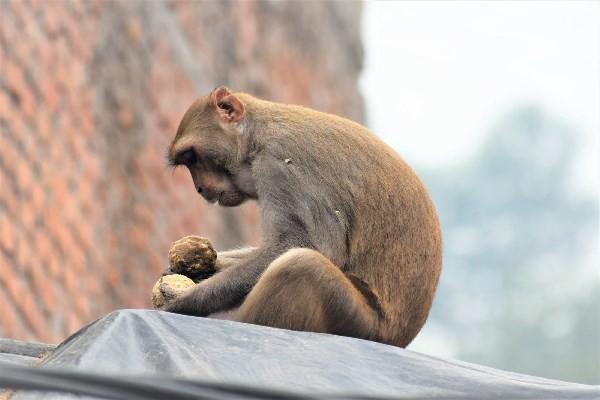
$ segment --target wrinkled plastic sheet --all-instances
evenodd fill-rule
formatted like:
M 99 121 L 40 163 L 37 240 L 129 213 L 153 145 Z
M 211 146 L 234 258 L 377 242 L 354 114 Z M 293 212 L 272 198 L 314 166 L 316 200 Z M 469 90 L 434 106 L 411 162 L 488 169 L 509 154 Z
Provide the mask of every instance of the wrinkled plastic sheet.
M 442 359 L 383 344 L 332 335 L 290 331 L 228 321 L 185 316 L 150 310 L 122 310 L 111 313 L 82 329 L 64 342 L 37 366 L 38 370 L 60 371 L 63 375 L 84 373 L 134 382 L 139 386 L 150 385 L 184 389 L 197 388 L 198 398 L 221 398 L 221 395 L 201 397 L 202 389 L 209 385 L 273 389 L 273 398 L 395 398 L 444 399 L 448 398 L 505 399 L 600 399 L 600 386 L 576 384 L 513 373 L 467 363 Z M 18 391 L 13 399 L 38 399 L 71 398 L 64 394 Z M 139 398 L 165 398 L 165 394 L 149 390 L 150 394 Z M 269 397 L 259 393 L 255 398 Z M 0 367 L 0 386 L 3 379 Z
M 0 338 L 0 362 L 9 363 L 19 365 L 33 365 L 37 363 L 39 359 L 52 352 L 56 346 L 55 345 L 32 342 L 26 342 L 10 339 L 6 339 Z

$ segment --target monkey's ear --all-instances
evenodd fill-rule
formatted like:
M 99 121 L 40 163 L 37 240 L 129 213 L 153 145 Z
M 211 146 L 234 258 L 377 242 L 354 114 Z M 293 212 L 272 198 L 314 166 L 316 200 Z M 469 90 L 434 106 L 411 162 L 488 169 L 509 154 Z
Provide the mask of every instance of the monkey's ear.
M 245 108 L 241 101 L 225 87 L 221 86 L 214 90 L 211 94 L 211 98 L 219 116 L 223 122 L 239 122 L 243 117 L 245 113 Z

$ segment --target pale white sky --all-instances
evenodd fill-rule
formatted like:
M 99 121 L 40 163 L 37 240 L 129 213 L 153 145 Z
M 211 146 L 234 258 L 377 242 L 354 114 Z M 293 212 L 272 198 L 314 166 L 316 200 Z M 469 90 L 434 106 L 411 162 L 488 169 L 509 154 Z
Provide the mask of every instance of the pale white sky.
M 366 53 L 365 69 L 360 84 L 366 100 L 368 125 L 412 164 L 438 167 L 457 162 L 473 153 L 494 124 L 517 105 L 538 104 L 555 118 L 562 119 L 577 130 L 585 144 L 576 173 L 579 187 L 586 192 L 597 193 L 600 179 L 600 2 L 559 1 L 555 2 L 472 2 L 403 1 L 399 2 L 369 2 L 365 4 L 363 35 Z

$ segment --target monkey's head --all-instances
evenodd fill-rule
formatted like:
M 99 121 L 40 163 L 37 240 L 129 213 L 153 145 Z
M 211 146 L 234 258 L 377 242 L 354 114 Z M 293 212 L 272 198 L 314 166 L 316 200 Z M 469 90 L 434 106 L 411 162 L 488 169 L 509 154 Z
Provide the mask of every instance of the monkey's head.
M 171 166 L 186 166 L 192 177 L 196 191 L 211 203 L 219 202 L 222 206 L 237 206 L 249 198 L 257 198 L 256 190 L 251 170 L 251 166 L 242 148 L 242 128 L 246 112 L 243 102 L 225 87 L 219 87 L 209 95 L 197 99 L 186 112 L 178 128 L 176 136 L 170 146 L 168 153 L 168 161 Z

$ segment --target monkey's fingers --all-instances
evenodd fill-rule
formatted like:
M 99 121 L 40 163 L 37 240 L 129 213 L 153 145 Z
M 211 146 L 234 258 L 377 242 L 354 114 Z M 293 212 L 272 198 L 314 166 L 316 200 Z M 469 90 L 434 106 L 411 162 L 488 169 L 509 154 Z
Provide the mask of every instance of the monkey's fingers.
M 173 300 L 180 296 L 184 291 L 185 290 L 177 289 L 171 286 L 164 282 L 159 283 L 159 290 L 166 302 Z

